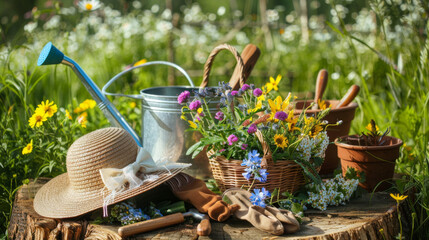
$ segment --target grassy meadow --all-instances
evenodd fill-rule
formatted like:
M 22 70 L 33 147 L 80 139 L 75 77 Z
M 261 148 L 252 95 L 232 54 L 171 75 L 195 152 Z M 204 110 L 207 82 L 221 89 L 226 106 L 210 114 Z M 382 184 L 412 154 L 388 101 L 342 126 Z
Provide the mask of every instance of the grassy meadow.
M 391 192 L 412 196 L 406 201 L 412 211 L 413 227 L 406 238 L 421 239 L 429 235 L 429 67 L 429 8 L 427 2 L 398 0 L 392 1 L 371 0 L 356 4 L 351 1 L 309 1 L 306 28 L 302 23 L 304 19 L 297 0 L 283 6 L 282 1 L 267 1 L 266 11 L 262 13 L 259 4 L 266 1 L 250 1 L 249 5 L 238 3 L 234 7 L 227 1 L 220 1 L 216 4 L 202 1 L 186 1 L 170 10 L 165 3 L 130 1 L 123 5 L 115 1 L 104 3 L 94 11 L 82 10 L 71 2 L 42 1 L 30 13 L 20 28 L 11 30 L 12 20 L 2 21 L 0 32 L 0 170 L 0 237 L 5 237 L 15 193 L 20 186 L 38 177 L 54 177 L 66 171 L 65 162 L 68 147 L 79 137 L 96 129 L 110 125 L 98 108 L 83 103 L 91 97 L 71 69 L 63 65 L 37 66 L 38 55 L 46 43 L 51 42 L 59 49 L 78 63 L 100 88 L 113 76 L 139 61 L 172 60 L 189 72 L 196 86 L 201 83 L 204 64 L 211 50 L 221 43 L 229 43 L 240 51 L 250 42 L 261 48 L 261 55 L 248 81 L 260 86 L 268 81 L 270 76 L 283 75 L 279 91 L 285 95 L 290 91 L 302 95 L 314 92 L 317 73 L 322 67 L 328 70 L 330 76 L 324 99 L 340 99 L 354 83 L 362 88 L 356 100 L 359 106 L 350 133 L 361 133 L 372 118 L 383 130 L 391 126 L 391 135 L 405 141 L 395 168 L 398 177 Z M 171 84 L 186 85 L 187 80 L 176 71 L 174 81 L 167 81 L 171 75 L 165 66 L 149 66 L 125 75 L 110 88 L 111 92 L 135 93 L 144 88 Z M 230 53 L 224 52 L 216 58 L 210 80 L 212 86 L 221 81 L 229 81 L 236 62 Z M 126 98 L 110 98 L 135 129 L 140 133 L 140 103 Z M 53 101 L 59 110 L 39 127 L 30 127 L 29 120 L 42 102 Z M 23 154 L 23 150 L 31 142 L 31 153 Z M 86 106 L 85 110 L 76 108 Z

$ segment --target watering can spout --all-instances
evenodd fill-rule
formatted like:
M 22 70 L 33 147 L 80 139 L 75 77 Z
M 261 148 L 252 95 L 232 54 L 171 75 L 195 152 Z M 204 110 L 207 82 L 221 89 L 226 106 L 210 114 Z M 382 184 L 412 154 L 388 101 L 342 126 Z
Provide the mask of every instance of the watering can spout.
M 131 134 L 134 139 L 139 146 L 142 147 L 142 143 L 140 138 L 127 122 L 126 122 L 124 118 L 119 112 L 100 90 L 99 88 L 77 63 L 70 58 L 66 56 L 59 50 L 49 41 L 44 47 L 39 56 L 37 64 L 39 66 L 45 65 L 60 64 L 60 63 L 68 66 L 72 68 L 75 73 L 87 89 L 91 95 L 93 99 L 97 102 L 98 106 L 105 116 L 113 126 L 120 127 L 124 128 L 127 132 Z
M 44 47 L 39 56 L 37 64 L 38 66 L 45 65 L 58 64 L 62 62 L 64 58 L 64 54 L 60 51 L 50 42 L 44 46 Z

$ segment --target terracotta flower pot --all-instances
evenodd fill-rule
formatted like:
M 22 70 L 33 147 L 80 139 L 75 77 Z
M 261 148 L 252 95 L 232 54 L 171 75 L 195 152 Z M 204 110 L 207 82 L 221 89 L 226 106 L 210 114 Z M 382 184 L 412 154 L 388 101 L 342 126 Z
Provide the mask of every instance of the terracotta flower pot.
M 341 160 L 341 164 L 343 173 L 344 175 L 348 167 L 352 167 L 359 171 L 364 172 L 366 177 L 366 181 L 360 184 L 361 187 L 369 191 L 373 191 L 378 184 L 384 180 L 392 179 L 394 171 L 396 159 L 399 157 L 399 148 L 403 143 L 401 139 L 388 136 L 385 137 L 387 141 L 384 146 L 359 146 L 358 135 L 353 135 L 351 136 L 344 136 L 336 139 L 335 144 L 338 148 L 338 156 Z M 388 182 L 385 181 L 377 187 L 375 191 L 383 191 L 391 186 Z
M 351 103 L 348 105 L 339 109 L 331 109 L 330 113 L 323 119 L 328 121 L 330 124 L 334 124 L 341 119 L 343 122 L 340 126 L 329 127 L 327 130 L 327 134 L 331 142 L 337 138 L 341 136 L 348 135 L 350 129 L 351 123 L 354 118 L 356 108 L 358 107 L 357 103 Z M 323 163 L 321 167 L 320 174 L 325 175 L 332 174 L 339 164 L 339 160 L 337 156 L 337 148 L 334 144 L 329 144 L 325 154 L 325 158 Z M 296 101 L 296 109 L 295 114 L 299 115 L 306 108 L 314 101 L 311 100 L 307 100 L 303 101 Z M 339 103 L 339 100 L 327 100 L 325 101 L 328 107 L 331 103 L 333 108 Z M 310 109 L 306 111 L 307 115 L 311 115 L 319 112 L 322 110 L 312 110 Z

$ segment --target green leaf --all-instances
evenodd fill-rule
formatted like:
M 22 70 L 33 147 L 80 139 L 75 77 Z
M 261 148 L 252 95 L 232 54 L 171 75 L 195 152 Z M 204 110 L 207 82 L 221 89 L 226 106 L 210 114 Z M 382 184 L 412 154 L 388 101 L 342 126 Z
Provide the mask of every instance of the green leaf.
M 316 173 L 317 173 L 316 169 L 312 166 L 312 164 L 306 161 L 302 161 L 294 160 L 297 164 L 301 166 L 304 171 L 305 175 L 311 179 L 314 183 L 319 184 L 321 183 L 321 179 L 319 175 L 317 174 L 313 174 L 312 172 L 313 172 Z M 311 169 L 311 173 L 308 169 Z

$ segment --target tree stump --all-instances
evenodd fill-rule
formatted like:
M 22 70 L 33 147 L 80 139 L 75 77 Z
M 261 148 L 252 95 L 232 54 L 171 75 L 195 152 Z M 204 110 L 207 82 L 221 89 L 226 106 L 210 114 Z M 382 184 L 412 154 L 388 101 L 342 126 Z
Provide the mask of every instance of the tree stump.
M 196 232 L 197 222 L 192 223 L 188 222 L 132 237 L 132 239 L 241 239 L 318 239 L 383 239 L 382 234 L 386 240 L 393 239 L 399 232 L 399 222 L 395 202 L 385 193 L 375 193 L 374 195 L 366 194 L 360 198 L 353 200 L 345 206 L 329 207 L 327 211 L 309 210 L 304 213 L 309 220 L 301 225 L 301 230 L 292 235 L 274 236 L 252 227 L 249 223 L 232 218 L 222 223 L 212 221 L 212 234 L 208 237 L 199 237 Z M 17 193 L 14 204 L 10 224 L 8 228 L 9 239 L 110 239 L 121 239 L 117 233 L 118 226 L 92 225 L 85 217 L 64 220 L 45 218 L 37 214 L 33 208 L 33 199 L 38 189 L 50 179 L 43 178 L 22 187 Z M 411 222 L 406 205 L 402 203 L 401 208 L 404 232 Z

